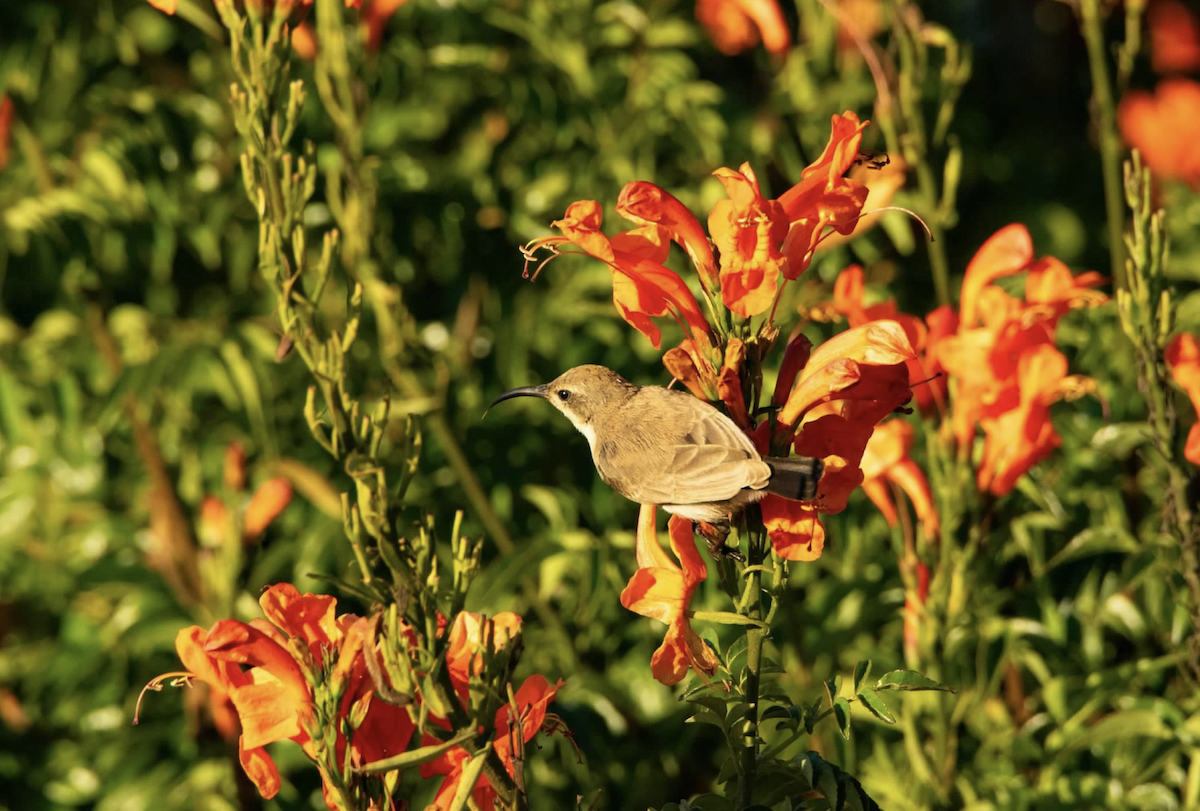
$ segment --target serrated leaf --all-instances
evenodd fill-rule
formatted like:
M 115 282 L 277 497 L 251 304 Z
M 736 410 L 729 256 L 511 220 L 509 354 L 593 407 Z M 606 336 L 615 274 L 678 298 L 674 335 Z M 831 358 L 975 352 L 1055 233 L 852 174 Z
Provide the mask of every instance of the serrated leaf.
M 855 667 L 853 677 L 853 692 L 858 693 L 863 683 L 869 675 L 872 664 L 872 660 L 867 660 L 858 662 Z
M 941 691 L 956 693 L 955 689 L 935 681 L 915 671 L 909 670 L 893 670 L 881 676 L 874 686 L 874 690 L 931 691 Z
M 872 714 L 885 723 L 894 724 L 895 720 L 886 704 L 882 699 L 875 691 L 868 687 L 863 687 L 857 694 L 860 701 Z
M 834 700 L 833 707 L 834 715 L 840 732 L 844 738 L 848 740 L 850 736 L 851 720 L 850 706 L 847 699 L 839 696 Z

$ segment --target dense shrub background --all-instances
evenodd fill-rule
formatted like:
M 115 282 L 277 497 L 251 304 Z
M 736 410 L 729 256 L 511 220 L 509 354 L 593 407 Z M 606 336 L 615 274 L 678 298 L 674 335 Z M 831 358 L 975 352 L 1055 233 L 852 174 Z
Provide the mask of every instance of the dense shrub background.
M 9 160 L 0 183 L 0 808 L 241 808 L 225 745 L 192 722 L 185 693 L 150 694 L 139 727 L 129 724 L 141 685 L 177 665 L 171 645 L 178 627 L 215 618 L 189 614 L 146 554 L 156 491 L 164 475 L 193 521 L 205 496 L 220 489 L 226 445 L 245 445 L 252 484 L 283 472 L 293 478 L 297 498 L 248 552 L 230 607 L 250 617 L 260 587 L 284 579 L 320 591 L 312 573 L 343 576 L 351 559 L 337 512 L 338 472 L 311 439 L 301 413 L 308 376 L 295 357 L 275 363 L 278 328 L 255 264 L 257 221 L 243 191 L 227 97 L 231 79 L 223 30 L 164 16 L 141 0 L 35 0 L 0 5 L 0 92 L 14 101 Z M 651 678 L 647 662 L 660 637 L 616 600 L 631 571 L 635 509 L 597 480 L 583 440 L 551 410 L 530 405 L 482 413 L 494 395 L 586 362 L 607 364 L 638 383 L 667 383 L 658 353 L 617 318 L 603 266 L 564 258 L 528 284 L 518 249 L 578 198 L 611 203 L 626 180 L 652 179 L 702 213 L 721 195 L 711 170 L 749 160 L 775 195 L 824 147 L 830 114 L 850 108 L 871 119 L 876 90 L 858 54 L 836 47 L 836 24 L 813 0 L 784 5 L 799 42 L 785 64 L 758 49 L 733 58 L 715 52 L 686 2 L 411 1 L 394 15 L 367 79 L 372 101 L 364 138 L 378 184 L 380 225 L 373 249 L 413 317 L 402 325 L 404 364 L 427 396 L 398 398 L 396 411 L 442 417 L 512 539 L 507 552 L 488 539 L 486 572 L 468 607 L 526 614 L 524 670 L 567 679 L 556 703 L 580 752 L 558 737 L 531 760 L 532 808 L 573 808 L 577 794 L 611 809 L 656 807 L 707 790 L 718 768 L 719 736 Z M 916 665 L 960 694 L 903 699 L 896 728 L 860 719 L 849 742 L 824 728 L 808 744 L 857 776 L 885 809 L 1200 808 L 1200 704 L 1186 659 L 1193 630 L 1176 547 L 1158 529 L 1164 489 L 1132 358 L 1111 306 L 1071 314 L 1058 332 L 1074 372 L 1097 378 L 1099 396 L 1054 406 L 1063 448 L 991 509 L 987 526 L 958 526 L 959 548 L 925 553 L 940 562 L 933 616 Z M 929 159 L 939 177 L 949 145 L 962 148 L 961 183 L 941 246 L 958 277 L 983 239 L 1010 222 L 1026 223 L 1039 250 L 1078 268 L 1110 269 L 1099 155 L 1090 123 L 1088 57 L 1069 3 L 949 0 L 918 5 L 974 55 L 947 144 Z M 831 521 L 824 557 L 798 568 L 773 642 L 796 701 L 816 698 L 822 679 L 871 657 L 880 669 L 903 666 L 898 538 L 864 497 Z M 881 229 L 819 256 L 792 307 L 818 304 L 847 263 L 864 263 L 873 292 L 921 315 L 937 305 L 922 232 L 898 213 Z M 1169 184 L 1159 198 L 1169 206 L 1180 327 L 1196 328 L 1200 197 Z M 468 535 L 485 532 L 448 460 L 446 437 L 427 431 L 422 466 L 407 500 L 446 524 L 461 506 Z M 286 789 L 269 807 L 319 807 L 319 782 L 294 746 L 279 748 Z M 325 120 L 309 108 L 304 125 L 322 163 L 336 159 Z M 936 113 L 941 51 L 931 51 L 926 114 Z M 939 500 L 952 500 L 970 482 L 934 480 Z M 368 393 L 390 390 L 382 377 L 356 381 Z M 305 214 L 315 228 L 329 221 L 320 203 Z M 1113 44 L 1123 35 L 1118 12 L 1108 26 Z M 1132 82 L 1154 83 L 1140 61 Z M 864 146 L 885 149 L 874 126 Z M 549 612 L 529 610 L 535 593 Z

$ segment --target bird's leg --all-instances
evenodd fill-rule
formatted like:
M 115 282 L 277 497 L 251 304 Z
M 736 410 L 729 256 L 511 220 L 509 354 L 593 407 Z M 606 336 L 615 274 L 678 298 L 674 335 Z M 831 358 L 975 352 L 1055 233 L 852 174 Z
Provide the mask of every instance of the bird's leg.
M 721 557 L 733 559 L 743 563 L 745 558 L 739 551 L 726 545 L 725 542 L 730 532 L 730 527 L 728 523 L 713 524 L 706 522 L 698 522 L 694 524 L 695 531 L 705 539 L 708 545 L 711 556 L 715 559 Z

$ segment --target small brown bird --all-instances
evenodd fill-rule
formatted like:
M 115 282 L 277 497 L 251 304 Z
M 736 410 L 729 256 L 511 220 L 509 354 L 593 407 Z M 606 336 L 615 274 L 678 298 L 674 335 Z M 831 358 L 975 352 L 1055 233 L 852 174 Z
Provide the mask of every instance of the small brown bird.
M 598 365 L 585 365 L 568 370 L 550 384 L 513 389 L 499 396 L 492 405 L 517 396 L 535 396 L 551 401 L 588 440 L 599 476 L 619 493 L 635 503 L 657 505 L 689 520 L 721 527 L 746 506 L 760 500 L 769 493 L 793 500 L 812 500 L 825 465 L 819 458 L 762 458 L 751 441 L 726 414 L 690 394 L 655 386 L 637 387 L 609 369 Z

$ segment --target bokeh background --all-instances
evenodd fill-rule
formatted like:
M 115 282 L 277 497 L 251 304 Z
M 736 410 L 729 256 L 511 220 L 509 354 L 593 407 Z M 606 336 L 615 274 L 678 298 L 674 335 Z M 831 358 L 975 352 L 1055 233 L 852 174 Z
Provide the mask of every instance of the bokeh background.
M 225 742 L 203 724 L 186 690 L 149 694 L 133 727 L 134 703 L 147 680 L 178 667 L 172 644 L 178 628 L 215 619 L 187 609 L 155 558 L 152 537 L 166 487 L 201 534 L 204 499 L 217 493 L 239 510 L 262 483 L 282 476 L 294 491 L 289 504 L 246 548 L 244 566 L 231 575 L 228 608 L 249 618 L 260 587 L 284 580 L 318 591 L 352 564 L 337 505 L 347 481 L 312 440 L 301 413 L 309 376 L 297 357 L 278 362 L 272 300 L 256 270 L 257 223 L 240 178 L 226 38 L 205 0 L 194 0 L 171 18 L 141 0 L 29 0 L 0 4 L 0 95 L 8 99 L 0 146 L 0 808 L 195 809 L 320 807 L 319 781 L 294 745 L 277 748 L 286 788 L 268 804 L 240 792 Z M 831 114 L 850 109 L 869 119 L 878 93 L 866 63 L 823 4 L 809 0 L 782 3 L 795 43 L 787 55 L 718 52 L 689 3 L 672 0 L 410 0 L 392 14 L 364 77 L 371 96 L 364 143 L 379 187 L 379 225 L 371 249 L 404 298 L 402 365 L 413 387 L 397 394 L 360 340 L 356 387 L 424 420 L 424 454 L 407 502 L 447 525 L 462 508 L 466 534 L 488 536 L 486 571 L 468 607 L 526 614 L 522 670 L 567 680 L 555 705 L 575 739 L 548 738 L 531 762 L 532 808 L 574 808 L 577 796 L 611 810 L 656 807 L 708 789 L 719 766 L 720 733 L 699 723 L 648 671 L 660 628 L 620 608 L 617 596 L 631 572 L 635 509 L 596 479 L 585 441 L 544 403 L 520 402 L 482 414 L 502 389 L 548 380 L 578 363 L 604 363 L 638 383 L 668 383 L 658 352 L 617 317 L 604 266 L 564 257 L 530 283 L 518 249 L 579 198 L 611 204 L 627 180 L 653 180 L 702 214 L 723 194 L 711 171 L 750 161 L 770 194 L 780 194 L 824 148 Z M 822 730 L 807 744 L 855 774 L 885 809 L 1200 808 L 1200 702 L 1184 663 L 1191 624 L 1177 590 L 1178 556 L 1156 531 L 1162 488 L 1137 450 L 1145 417 L 1134 364 L 1111 307 L 1070 314 L 1058 333 L 1073 370 L 1098 380 L 1098 396 L 1054 407 L 1064 447 L 994 508 L 984 532 L 956 528 L 974 547 L 952 573 L 961 603 L 927 631 L 915 667 L 960 689 L 958 698 L 906 698 L 900 726 L 860 722 L 849 742 Z M 949 98 L 957 104 L 927 162 L 939 185 L 952 172 L 957 193 L 938 214 L 939 248 L 956 280 L 985 237 L 1013 221 L 1028 225 L 1038 252 L 1108 274 L 1110 257 L 1088 58 L 1073 4 L 1049 0 L 936 0 L 898 5 L 940 32 L 917 79 L 929 132 Z M 898 537 L 864 497 L 831 521 L 824 557 L 796 569 L 773 643 L 796 701 L 817 697 L 822 679 L 872 657 L 879 672 L 904 665 Z M 903 213 L 855 240 L 821 253 L 787 304 L 793 321 L 825 299 L 845 265 L 863 263 L 874 296 L 894 296 L 904 311 L 923 315 L 937 305 L 924 233 Z M 1183 327 L 1196 326 L 1200 198 L 1178 181 L 1159 188 L 1175 239 L 1170 267 Z M 889 65 L 897 64 L 894 2 L 846 0 L 839 7 L 876 26 L 871 38 Z M 318 163 L 334 159 L 328 125 L 311 99 L 300 135 L 315 142 Z M 222 489 L 229 445 L 244 447 L 250 484 L 242 495 Z M 1123 87 L 1152 88 L 1158 79 L 1142 48 Z M 892 202 L 929 213 L 913 171 Z M 1109 54 L 1126 35 L 1119 6 L 1105 24 Z M 304 216 L 315 230 L 331 221 L 319 197 Z M 869 127 L 863 147 L 887 152 L 878 127 Z M 970 57 L 962 87 L 943 67 Z M 472 496 L 458 453 L 483 492 Z M 814 337 L 839 327 L 812 323 Z M 365 608 L 341 594 L 344 610 Z

